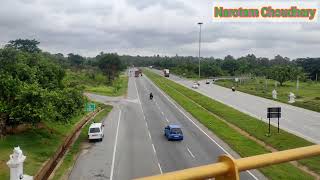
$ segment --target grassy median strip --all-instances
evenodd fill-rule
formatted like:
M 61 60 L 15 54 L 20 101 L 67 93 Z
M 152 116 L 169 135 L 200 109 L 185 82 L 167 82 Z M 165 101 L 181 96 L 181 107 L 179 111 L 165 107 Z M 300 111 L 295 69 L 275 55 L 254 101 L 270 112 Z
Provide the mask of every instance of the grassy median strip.
M 203 101 L 203 99 L 196 99 L 202 96 L 204 96 L 187 88 L 180 85 L 147 70 L 143 72 L 152 80 L 165 92 L 185 109 L 196 118 L 209 129 L 211 130 L 223 140 L 231 146 L 231 148 L 238 152 L 242 157 L 245 157 L 269 152 L 266 148 L 245 136 L 236 131 L 229 126 L 227 124 L 211 114 L 209 109 L 199 107 L 200 103 L 197 104 L 189 100 L 188 98 L 198 103 L 200 100 Z M 268 177 L 272 179 L 313 179 L 313 177 L 307 174 L 301 170 L 295 167 L 289 163 L 283 163 L 285 164 L 276 165 L 268 167 L 262 168 L 259 170 Z M 229 114 L 228 108 L 229 107 L 220 103 L 220 107 L 211 107 L 214 109 L 216 108 L 221 110 L 217 112 L 220 112 L 224 114 Z M 249 126 L 254 128 L 254 131 L 258 131 L 260 127 L 265 127 L 260 124 L 260 126 Z M 246 115 L 238 111 L 238 114 L 232 114 L 231 118 L 236 118 L 233 116 Z M 210 99 L 206 99 L 203 103 L 213 105 L 208 101 L 214 101 Z M 267 129 L 263 129 L 262 131 L 265 135 Z M 253 120 L 262 123 L 262 122 L 255 119 Z M 285 138 L 286 142 L 291 142 Z M 300 140 L 297 144 L 301 145 Z M 280 138 L 279 141 L 283 141 Z M 221 114 L 216 114 L 219 116 Z M 290 143 L 295 143 L 294 141 Z
M 315 111 L 320 112 L 320 97 L 319 93 L 320 89 L 320 83 L 316 82 L 309 81 L 305 82 L 299 82 L 299 89 L 296 88 L 296 81 L 291 81 L 285 82 L 283 86 L 274 87 L 275 81 L 270 79 L 266 79 L 257 77 L 253 79 L 248 79 L 241 83 L 236 83 L 232 80 L 219 80 L 214 83 L 224 87 L 230 88 L 235 85 L 237 90 L 250 94 L 274 100 L 276 99 L 272 99 L 272 93 L 273 89 L 276 89 L 278 94 L 278 99 L 276 100 L 288 104 L 288 98 L 289 92 L 293 92 L 297 98 L 295 103 L 289 104 L 295 106 L 296 106 Z
M 108 96 L 120 96 L 126 94 L 128 83 L 128 76 L 123 73 L 109 86 L 105 85 L 100 85 L 94 86 L 88 85 L 85 87 L 85 91 L 97 94 Z
M 221 103 L 199 93 L 195 91 L 189 89 L 172 81 L 163 78 L 166 84 L 171 87 L 182 93 L 187 97 L 196 102 L 201 106 L 216 115 L 233 124 L 241 129 L 245 131 L 252 136 L 264 142 L 269 145 L 278 150 L 285 150 L 312 145 L 314 144 L 302 138 L 295 135 L 282 130 L 280 130 L 280 133 L 277 133 L 277 128 L 271 125 L 271 136 L 265 136 L 268 132 L 268 124 L 255 118 L 248 115 L 228 106 Z M 299 162 L 318 174 L 320 174 L 320 157 L 314 157 L 312 158 L 308 158 L 298 161 Z
M 86 141 L 87 139 L 87 134 L 90 124 L 90 122 L 101 122 L 109 113 L 112 109 L 113 107 L 109 105 L 104 105 L 102 106 L 103 110 L 98 113 L 95 117 L 94 119 L 87 123 L 81 131 L 81 132 L 78 138 L 67 153 L 64 158 L 62 163 L 61 164 L 55 172 L 54 177 L 53 175 L 53 180 L 58 180 L 63 179 L 64 175 L 68 172 L 73 165 L 76 159 L 78 153 L 80 152 L 81 148 L 81 143 Z

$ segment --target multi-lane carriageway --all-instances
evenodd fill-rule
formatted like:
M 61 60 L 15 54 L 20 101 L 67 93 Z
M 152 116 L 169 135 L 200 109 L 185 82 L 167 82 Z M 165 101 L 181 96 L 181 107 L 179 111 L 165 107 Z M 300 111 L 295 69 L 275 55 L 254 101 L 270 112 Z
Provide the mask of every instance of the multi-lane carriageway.
M 91 144 L 83 150 L 77 160 L 69 178 L 74 180 L 85 179 L 100 179 L 125 180 L 168 172 L 212 163 L 216 162 L 219 155 L 225 154 L 229 154 L 236 158 L 240 157 L 223 142 L 204 127 L 175 103 L 166 95 L 155 86 L 146 76 L 137 77 L 129 76 L 128 93 L 127 97 L 122 99 L 111 99 L 107 97 L 91 94 L 87 94 L 90 98 L 100 102 L 108 102 L 114 105 L 113 111 L 104 119 L 105 129 L 105 137 L 103 141 Z M 181 125 L 185 138 L 182 142 L 167 141 L 163 134 L 163 129 L 166 125 L 171 123 Z M 240 176 L 241 179 L 265 179 L 257 170 L 250 171 L 242 172 Z M 150 101 L 149 96 L 150 91 L 154 94 L 154 99 Z

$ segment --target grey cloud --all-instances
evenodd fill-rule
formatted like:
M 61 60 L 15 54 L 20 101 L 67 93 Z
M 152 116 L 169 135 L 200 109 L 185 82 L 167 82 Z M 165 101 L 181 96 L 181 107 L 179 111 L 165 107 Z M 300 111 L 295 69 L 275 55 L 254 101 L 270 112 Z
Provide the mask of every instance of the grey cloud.
M 110 0 L 106 1 L 96 0 L 45 0 L 2 0 L 0 10 L 0 44 L 4 45 L 8 40 L 20 38 L 35 38 L 41 42 L 41 47 L 48 51 L 65 53 L 73 52 L 88 56 L 94 56 L 101 51 L 108 52 L 117 52 L 122 55 L 127 53 L 146 55 L 160 54 L 165 55 L 197 55 L 199 26 L 195 23 L 199 21 L 204 21 L 202 37 L 203 46 L 202 51 L 203 56 L 223 57 L 230 54 L 236 57 L 252 53 L 261 56 L 272 57 L 278 53 L 288 57 L 319 56 L 320 40 L 320 32 L 319 23 L 236 23 L 213 23 L 210 19 L 208 2 L 187 0 L 183 1 L 173 0 L 161 0 L 157 1 L 145 0 Z
M 158 1 L 150 0 L 138 0 L 140 1 L 132 0 L 126 0 L 129 4 L 135 7 L 140 10 L 142 10 L 146 8 L 158 5 L 163 7 L 164 9 L 169 10 L 175 10 L 180 13 L 182 12 L 187 13 L 190 15 L 194 14 L 194 10 L 190 7 L 183 3 L 183 1 L 175 0 L 176 1 L 170 0 L 156 0 Z

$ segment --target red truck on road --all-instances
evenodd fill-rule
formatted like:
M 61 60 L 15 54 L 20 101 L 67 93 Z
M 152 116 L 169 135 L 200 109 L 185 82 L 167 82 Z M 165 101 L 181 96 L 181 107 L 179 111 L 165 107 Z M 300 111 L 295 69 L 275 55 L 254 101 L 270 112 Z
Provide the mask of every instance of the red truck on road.
M 137 69 L 136 71 L 135 69 L 135 77 L 143 76 L 142 75 L 142 70 L 141 69 Z

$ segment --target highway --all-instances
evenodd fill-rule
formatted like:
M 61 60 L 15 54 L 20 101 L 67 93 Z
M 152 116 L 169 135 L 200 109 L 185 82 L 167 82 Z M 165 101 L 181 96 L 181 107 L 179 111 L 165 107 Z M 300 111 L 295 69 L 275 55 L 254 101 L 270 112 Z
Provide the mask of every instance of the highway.
M 280 128 L 317 144 L 320 144 L 320 135 L 319 131 L 320 127 L 320 113 L 312 111 L 297 107 L 271 100 L 248 94 L 237 91 L 233 93 L 230 89 L 213 84 L 206 85 L 204 80 L 200 81 L 200 85 L 199 89 L 194 90 L 227 105 L 236 109 L 266 122 L 268 122 L 267 115 L 267 107 L 281 107 L 282 111 L 282 117 L 280 120 Z M 174 81 L 191 89 L 193 81 L 176 76 L 171 74 L 169 78 Z M 277 119 L 274 119 L 270 122 L 275 126 L 277 126 Z M 159 74 L 162 74 L 162 72 L 158 70 L 153 69 L 153 71 Z
M 129 77 L 128 94 L 127 98 L 119 100 L 111 100 L 114 107 L 113 111 L 104 119 L 105 129 L 105 137 L 102 142 L 90 143 L 86 149 L 81 152 L 68 179 L 101 179 L 124 180 L 158 174 L 198 166 L 216 162 L 219 155 L 225 154 L 229 154 L 236 158 L 240 157 L 223 142 L 172 101 L 165 94 L 152 84 L 150 80 L 143 76 L 137 78 L 133 77 Z M 169 141 L 164 137 L 163 128 L 169 124 L 178 124 L 182 126 L 182 130 L 184 134 L 184 140 L 180 142 L 174 141 Z M 254 170 L 240 173 L 241 179 L 266 179 L 260 172 Z M 105 103 L 110 103 L 107 97 L 92 94 L 88 94 L 89 98 Z M 150 91 L 154 94 L 154 99 L 150 101 L 149 96 Z

